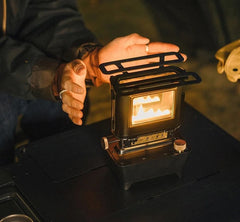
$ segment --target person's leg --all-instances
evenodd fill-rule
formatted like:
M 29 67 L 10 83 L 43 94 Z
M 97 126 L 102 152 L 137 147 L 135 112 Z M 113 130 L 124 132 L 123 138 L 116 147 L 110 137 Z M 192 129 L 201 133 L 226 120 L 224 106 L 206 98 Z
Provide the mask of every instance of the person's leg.
M 48 136 L 68 130 L 78 127 L 77 125 L 73 124 L 66 113 L 62 111 L 62 104 L 60 101 L 56 102 L 44 100 L 35 100 L 33 101 L 28 101 L 28 106 L 24 113 L 23 112 L 23 117 L 21 121 L 21 126 L 23 130 L 29 137 L 31 141 L 39 139 Z M 83 125 L 85 124 L 89 108 L 89 105 L 88 92 L 84 103 L 84 107 Z
M 4 165 L 13 162 L 14 156 L 15 135 L 18 116 L 21 112 L 24 105 L 25 101 L 22 100 L 16 97 L 11 96 L 5 93 L 0 93 L 0 146 L 0 165 Z
M 74 125 L 68 117 L 68 115 L 62 111 L 60 102 L 55 102 L 44 100 L 35 100 L 28 102 L 28 106 L 23 115 L 21 122 L 21 126 L 24 131 L 29 137 L 30 141 L 35 140 L 48 136 L 70 129 L 74 127 Z

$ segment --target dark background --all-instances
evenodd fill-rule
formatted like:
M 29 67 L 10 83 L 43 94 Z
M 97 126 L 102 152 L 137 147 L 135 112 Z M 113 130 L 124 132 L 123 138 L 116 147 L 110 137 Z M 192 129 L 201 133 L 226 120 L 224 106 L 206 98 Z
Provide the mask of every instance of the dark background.
M 240 102 L 239 98 L 240 92 L 240 88 L 238 83 L 232 83 L 227 80 L 225 74 L 219 75 L 216 70 L 217 61 L 214 56 L 217 50 L 226 44 L 239 38 L 240 30 L 239 1 L 233 0 L 223 1 L 207 0 L 198 1 L 186 0 L 179 1 L 173 0 L 120 0 L 78 0 L 79 5 L 79 9 L 83 16 L 87 26 L 94 32 L 100 41 L 104 44 L 119 36 L 123 36 L 135 32 L 150 38 L 153 41 L 162 41 L 176 43 L 188 57 L 187 63 L 180 65 L 190 71 L 197 72 L 203 80 L 201 84 L 187 87 L 186 92 L 186 101 L 192 105 L 211 120 L 239 140 L 240 140 Z M 88 117 L 88 123 L 95 122 L 110 117 L 110 99 L 108 86 L 105 85 L 99 88 L 94 88 L 90 90 L 91 111 Z

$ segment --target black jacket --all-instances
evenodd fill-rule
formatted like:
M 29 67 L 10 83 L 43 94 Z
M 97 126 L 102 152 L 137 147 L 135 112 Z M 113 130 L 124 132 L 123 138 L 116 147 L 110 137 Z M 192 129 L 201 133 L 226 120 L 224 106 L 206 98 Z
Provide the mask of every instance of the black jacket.
M 54 72 L 61 61 L 67 62 L 78 57 L 78 51 L 83 43 L 92 42 L 96 41 L 95 37 L 85 26 L 82 17 L 78 11 L 75 0 L 1 0 L 0 13 L 2 14 L 1 27 L 2 32 L 0 39 L 0 90 L 12 94 L 28 99 L 41 98 L 50 99 L 54 99 L 51 90 Z M 6 3 L 6 30 L 4 34 L 4 3 Z

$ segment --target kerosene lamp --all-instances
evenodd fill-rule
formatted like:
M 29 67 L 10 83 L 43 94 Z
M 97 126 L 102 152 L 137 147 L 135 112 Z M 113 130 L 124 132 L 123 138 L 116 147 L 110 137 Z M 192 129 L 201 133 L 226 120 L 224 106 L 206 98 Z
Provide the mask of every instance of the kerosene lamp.
M 105 74 L 121 73 L 119 75 L 111 76 L 111 100 L 112 105 L 111 124 L 112 135 L 102 138 L 102 146 L 106 151 L 111 163 L 112 168 L 118 177 L 123 189 L 128 190 L 132 184 L 141 181 L 170 174 L 176 174 L 181 177 L 182 168 L 191 149 L 186 145 L 186 141 L 182 139 L 178 129 L 181 125 L 184 96 L 183 85 L 198 83 L 202 80 L 196 73 L 191 72 L 187 72 L 183 69 L 169 64 L 183 61 L 181 54 L 176 52 L 163 53 L 109 62 L 100 65 L 101 71 Z

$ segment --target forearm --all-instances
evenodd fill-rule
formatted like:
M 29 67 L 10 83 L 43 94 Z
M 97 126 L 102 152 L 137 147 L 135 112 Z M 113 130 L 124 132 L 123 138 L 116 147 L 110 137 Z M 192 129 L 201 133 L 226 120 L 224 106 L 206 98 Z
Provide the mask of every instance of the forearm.
M 9 37 L 2 37 L 0 40 L 0 54 L 2 55 L 0 59 L 1 68 L 0 75 L 0 90 L 26 99 L 44 98 L 45 99 L 54 99 L 51 89 L 51 85 L 55 74 L 55 71 L 59 63 L 57 60 L 52 59 L 48 57 L 42 52 L 31 44 L 21 42 L 13 39 Z
M 93 33 L 88 30 L 83 21 L 83 19 L 76 6 L 76 1 L 72 0 L 64 1 L 66 0 L 58 0 L 54 1 L 50 0 L 44 1 L 31 1 L 29 4 L 24 17 L 24 20 L 27 21 L 19 30 L 17 34 L 18 38 L 22 39 L 36 46 L 48 56 L 53 57 L 69 62 L 77 58 L 79 58 L 78 55 L 79 48 L 82 44 L 90 42 L 97 42 L 96 38 Z
M 15 13 L 13 13 L 15 5 L 8 3 L 8 15 L 7 24 L 6 37 L 0 38 L 0 54 L 5 55 L 0 58 L 1 65 L 0 86 L 0 91 L 6 91 L 12 94 L 29 99 L 39 98 L 50 99 L 54 99 L 55 92 L 52 91 L 52 85 L 57 72 L 56 71 L 57 67 L 62 63 L 67 63 L 75 59 L 80 59 L 85 54 L 80 52 L 84 43 L 96 42 L 96 38 L 85 26 L 81 16 L 77 8 L 74 0 L 64 1 L 66 0 L 58 0 L 54 1 L 48 0 L 46 1 L 30 1 L 22 6 L 23 8 Z

